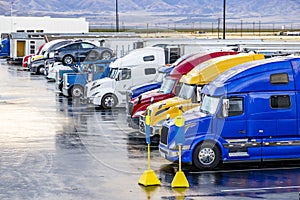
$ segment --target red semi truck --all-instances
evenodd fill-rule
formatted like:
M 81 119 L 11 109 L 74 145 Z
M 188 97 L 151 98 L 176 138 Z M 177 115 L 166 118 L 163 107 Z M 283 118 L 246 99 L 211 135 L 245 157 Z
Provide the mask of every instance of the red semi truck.
M 201 63 L 213 58 L 219 57 L 221 56 L 237 54 L 237 52 L 231 51 L 222 51 L 218 52 L 207 53 L 201 52 L 197 53 L 192 56 L 188 57 L 177 65 L 171 72 L 169 76 L 164 79 L 161 88 L 152 92 L 148 92 L 130 100 L 127 106 L 127 119 L 128 125 L 134 128 L 138 128 L 139 124 L 139 117 L 146 109 L 150 104 L 152 99 L 154 99 L 152 103 L 156 102 L 173 97 L 180 91 L 181 84 L 178 84 L 181 77 L 186 74 L 193 69 L 193 68 Z

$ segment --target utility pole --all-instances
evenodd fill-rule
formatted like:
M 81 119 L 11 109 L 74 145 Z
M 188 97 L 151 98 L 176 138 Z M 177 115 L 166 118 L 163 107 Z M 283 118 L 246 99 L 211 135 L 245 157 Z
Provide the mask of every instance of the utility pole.
M 259 19 L 259 35 L 260 37 L 261 27 L 261 21 Z
M 225 39 L 225 27 L 226 29 L 225 22 L 226 8 L 226 0 L 224 0 L 223 3 L 223 39 Z
M 243 34 L 243 20 L 241 20 L 241 38 Z
M 13 32 L 13 6 L 14 0 L 12 0 L 11 3 L 10 9 L 11 21 L 11 32 Z
M 220 26 L 220 18 L 218 18 L 218 39 L 221 39 L 219 38 Z
M 118 9 L 118 0 L 116 0 L 116 32 L 119 32 L 119 22 Z

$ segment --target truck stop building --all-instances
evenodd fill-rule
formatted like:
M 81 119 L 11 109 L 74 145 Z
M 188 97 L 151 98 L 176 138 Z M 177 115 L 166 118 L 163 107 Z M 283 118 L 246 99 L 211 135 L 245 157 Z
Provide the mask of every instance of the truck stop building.
M 89 33 L 89 24 L 85 18 L 53 18 L 48 16 L 42 17 L 30 17 L 4 16 L 0 16 L 0 33 L 21 32 L 34 32 L 57 33 Z

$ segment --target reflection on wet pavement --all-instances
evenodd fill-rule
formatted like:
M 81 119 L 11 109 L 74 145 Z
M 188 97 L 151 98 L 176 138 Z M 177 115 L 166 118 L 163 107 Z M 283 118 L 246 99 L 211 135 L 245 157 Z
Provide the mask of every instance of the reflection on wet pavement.
M 200 171 L 189 165 L 183 165 L 183 169 L 190 184 L 190 189 L 171 189 L 171 183 L 178 168 L 177 163 L 170 163 L 160 156 L 157 146 L 154 141 L 151 145 L 151 166 L 163 184 L 159 187 L 142 187 L 137 184 L 140 176 L 147 167 L 147 148 L 144 138 L 135 130 L 127 126 L 125 110 L 121 108 L 110 110 L 95 109 L 92 105 L 82 104 L 79 99 L 71 100 L 56 93 L 54 83 L 47 82 L 43 76 L 32 75 L 16 66 L 8 66 L 3 61 L 0 65 L 0 86 L 1 90 L 0 99 L 0 146 L 1 150 L 0 161 L 0 199 L 240 199 L 297 199 L 300 186 L 300 162 L 292 162 L 283 164 L 273 163 L 262 165 L 257 164 L 225 165 L 214 171 Z

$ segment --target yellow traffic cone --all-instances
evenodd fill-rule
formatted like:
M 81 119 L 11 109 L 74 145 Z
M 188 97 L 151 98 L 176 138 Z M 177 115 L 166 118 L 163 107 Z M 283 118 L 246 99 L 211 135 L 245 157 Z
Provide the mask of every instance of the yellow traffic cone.
M 179 154 L 178 152 L 179 160 L 179 170 L 176 174 L 171 184 L 171 185 L 173 188 L 178 187 L 188 188 L 189 186 L 189 184 L 184 173 L 181 168 L 181 150 L 182 146 L 180 144 L 179 146 Z
M 160 185 L 160 182 L 156 175 L 154 171 L 150 169 L 150 144 L 148 144 L 148 170 L 145 170 L 141 177 L 140 178 L 138 182 L 138 184 L 145 186 L 149 186 Z

